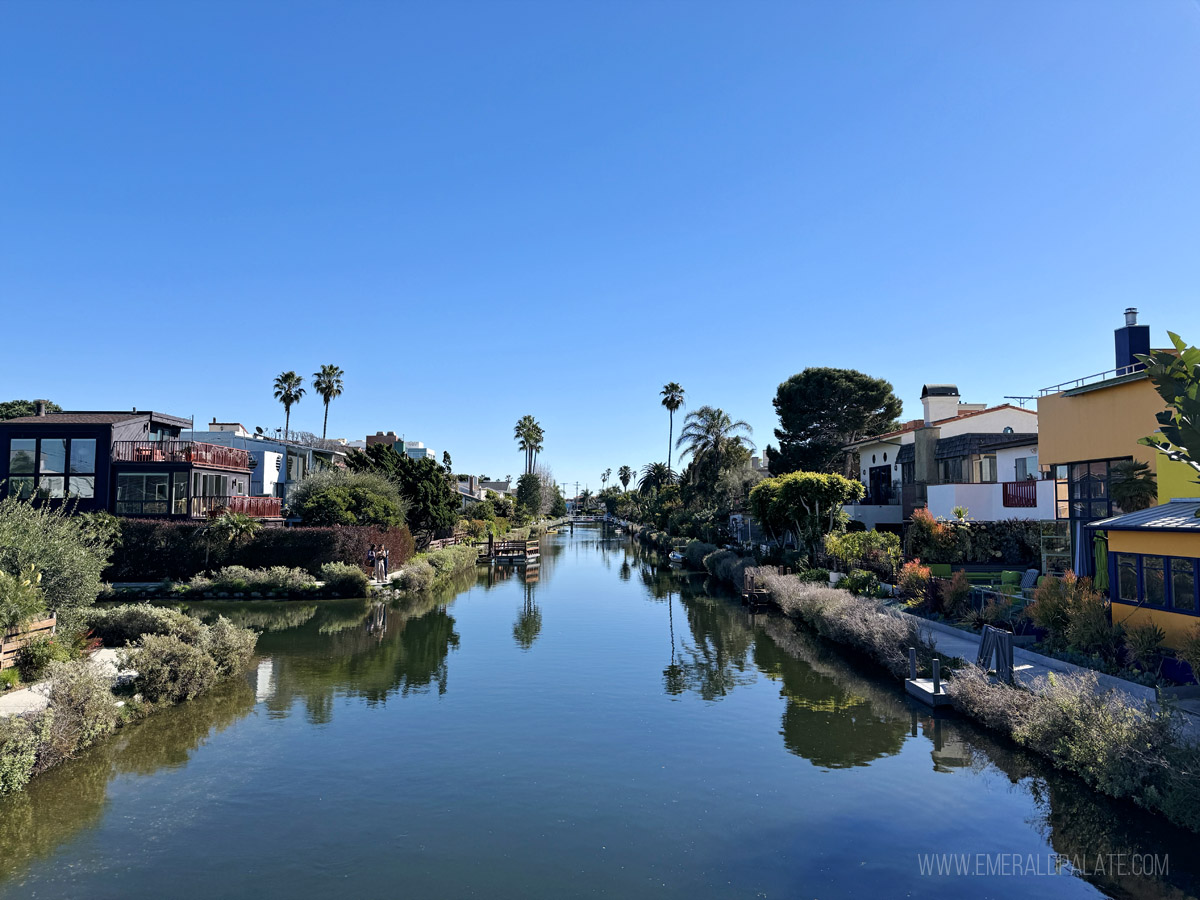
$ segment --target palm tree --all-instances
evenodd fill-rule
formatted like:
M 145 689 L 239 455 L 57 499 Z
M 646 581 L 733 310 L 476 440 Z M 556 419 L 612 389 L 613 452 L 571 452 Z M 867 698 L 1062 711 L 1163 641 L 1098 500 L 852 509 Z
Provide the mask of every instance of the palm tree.
M 524 415 L 516 424 L 514 428 L 514 439 L 518 441 L 519 448 L 525 455 L 525 474 L 532 473 L 536 458 L 536 454 L 542 450 L 542 442 L 544 435 L 543 429 L 531 415 Z
M 305 392 L 302 379 L 295 371 L 288 371 L 281 373 L 274 381 L 274 396 L 285 406 L 285 430 L 284 439 L 287 440 L 290 432 L 290 410 L 293 405 L 299 402 Z
M 673 446 L 673 413 L 683 405 L 685 390 L 681 385 L 675 382 L 670 382 L 664 386 L 661 392 L 661 403 L 669 412 L 669 434 L 667 467 L 671 467 L 671 454 Z
M 610 478 L 612 473 L 611 467 L 609 467 L 601 474 L 602 490 L 606 488 L 607 482 Z
M 746 437 L 740 436 L 737 432 L 753 433 L 752 427 L 743 420 L 733 421 L 723 410 L 706 405 L 688 414 L 676 446 L 684 448 L 681 456 L 691 456 L 694 462 L 699 463 L 712 459 L 719 465 L 729 447 L 737 442 L 753 450 L 754 444 Z
M 319 371 L 313 375 L 313 388 L 323 398 L 324 406 L 324 416 L 322 436 L 323 441 L 327 436 L 327 426 L 329 405 L 332 400 L 340 396 L 343 392 L 343 379 L 344 371 L 334 364 L 322 365 Z
M 673 483 L 675 479 L 675 475 L 667 464 L 659 462 L 647 464 L 642 470 L 642 476 L 639 482 L 639 490 L 643 493 L 649 493 L 654 490 L 658 490 Z
M 619 468 L 617 475 L 618 479 L 623 485 L 623 490 L 628 491 L 628 486 L 634 475 L 633 469 L 629 465 L 624 465 Z
M 1143 510 L 1154 504 L 1157 498 L 1157 487 L 1155 477 L 1147 463 L 1139 460 L 1125 460 L 1111 466 L 1109 491 L 1112 499 L 1124 512 L 1133 512 Z

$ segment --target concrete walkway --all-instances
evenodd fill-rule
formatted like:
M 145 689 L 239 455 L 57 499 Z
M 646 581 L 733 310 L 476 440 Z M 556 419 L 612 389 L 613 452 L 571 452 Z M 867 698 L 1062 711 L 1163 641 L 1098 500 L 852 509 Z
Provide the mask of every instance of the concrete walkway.
M 1155 688 L 1150 687 L 1039 654 L 1021 647 L 1014 647 L 1014 675 L 1017 681 L 1028 688 L 1034 689 L 1038 679 L 1045 679 L 1051 674 L 1077 674 L 1094 672 L 1101 690 L 1115 690 L 1157 708 Z M 940 653 L 961 658 L 974 664 L 978 657 L 982 637 L 947 624 L 932 621 L 901 611 L 901 615 L 912 619 L 925 636 L 931 638 Z M 1200 743 L 1200 699 L 1174 701 L 1181 714 L 1184 735 Z
M 0 694 L 0 717 L 40 712 L 48 706 L 49 681 L 43 681 L 26 688 Z M 118 650 L 106 648 L 98 651 L 90 657 L 90 662 L 101 669 L 103 674 L 114 680 L 120 675 L 137 674 L 127 671 L 120 671 L 117 662 Z

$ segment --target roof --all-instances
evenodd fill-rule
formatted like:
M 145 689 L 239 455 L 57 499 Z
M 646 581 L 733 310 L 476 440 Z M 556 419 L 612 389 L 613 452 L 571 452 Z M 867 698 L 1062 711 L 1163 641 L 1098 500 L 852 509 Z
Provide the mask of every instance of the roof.
M 845 449 L 850 449 L 874 443 L 880 442 L 909 433 L 916 430 L 924 425 L 923 420 L 917 419 L 906 423 L 899 429 L 889 432 L 873 436 L 845 445 Z M 931 426 L 937 426 L 984 414 L 1007 409 L 1016 410 L 1037 417 L 1036 411 L 1026 409 L 1008 403 L 983 409 L 963 412 L 955 416 L 933 421 Z
M 1200 533 L 1200 518 L 1196 515 L 1200 510 L 1200 498 L 1173 499 L 1170 502 L 1142 510 L 1088 523 L 1088 527 L 1119 531 L 1180 532 Z
M 134 411 L 65 411 L 58 413 L 47 413 L 41 416 L 34 415 L 17 417 L 4 420 L 4 423 L 23 424 L 113 424 L 146 418 L 184 427 L 190 425 L 190 420 L 151 411 L 138 412 Z
M 1019 434 L 1011 433 L 1005 434 L 987 433 L 968 433 L 940 439 L 936 442 L 935 458 L 940 459 L 966 456 L 1010 446 L 1037 445 L 1038 435 L 1034 433 Z

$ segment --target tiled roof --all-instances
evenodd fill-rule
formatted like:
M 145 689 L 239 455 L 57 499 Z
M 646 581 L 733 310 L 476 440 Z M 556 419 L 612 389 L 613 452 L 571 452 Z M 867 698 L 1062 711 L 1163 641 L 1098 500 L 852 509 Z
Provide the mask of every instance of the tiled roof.
M 993 407 L 965 412 L 955 416 L 937 420 L 931 423 L 934 427 L 976 416 L 1007 409 L 1012 409 L 1027 413 L 1036 417 L 1037 413 L 1032 410 L 1028 410 L 1007 403 Z M 866 438 L 847 445 L 847 447 L 856 447 L 888 439 L 912 432 L 921 427 L 924 423 L 920 418 L 904 424 L 900 429 Z
M 1200 517 L 1196 516 L 1200 508 L 1200 499 L 1179 499 L 1147 509 L 1089 523 L 1089 527 L 1120 531 L 1182 531 L 1200 533 Z
M 140 418 L 144 414 L 128 412 L 64 412 L 60 413 L 48 413 L 42 416 L 24 416 L 7 419 L 0 424 L 113 424 Z

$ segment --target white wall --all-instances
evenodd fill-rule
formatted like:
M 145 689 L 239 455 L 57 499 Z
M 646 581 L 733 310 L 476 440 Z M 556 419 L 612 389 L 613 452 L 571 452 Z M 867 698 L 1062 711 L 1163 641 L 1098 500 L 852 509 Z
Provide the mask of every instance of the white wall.
M 1028 471 L 1038 477 L 1037 447 L 1033 446 L 1026 447 L 1001 449 L 996 451 L 997 470 L 997 481 L 1016 481 L 1016 461 L 1020 458 L 1030 458 Z
M 997 521 L 1005 519 L 1055 520 L 1055 481 L 1051 480 L 1036 481 L 1037 506 L 1025 508 L 1004 507 L 1002 484 L 965 484 L 931 485 L 927 488 L 928 508 L 936 518 L 953 519 L 953 508 L 960 505 L 967 508 L 969 518 L 976 521 Z
M 901 470 L 896 461 L 900 450 L 900 444 L 908 444 L 913 442 L 913 436 L 911 432 L 885 442 L 878 442 L 862 446 L 858 450 L 860 461 L 860 478 L 864 484 L 869 485 L 869 470 L 873 467 L 886 464 L 891 467 L 893 482 L 899 482 L 901 478 Z M 885 453 L 887 457 L 886 463 L 883 458 Z M 873 455 L 876 461 L 872 462 Z
M 842 507 L 851 520 L 861 522 L 866 526 L 868 530 L 873 530 L 878 524 L 887 524 L 898 525 L 903 522 L 903 508 L 900 504 L 882 505 L 873 505 L 852 504 Z
M 1036 411 L 1015 408 L 1005 408 L 957 419 L 940 425 L 940 437 L 944 438 L 969 433 L 1003 433 L 1005 427 L 1011 427 L 1015 433 L 1036 433 L 1038 429 Z

